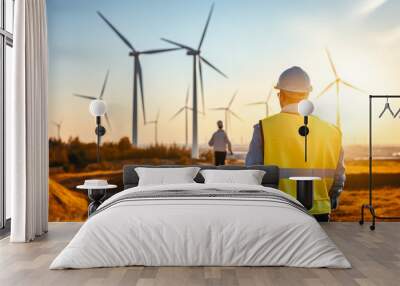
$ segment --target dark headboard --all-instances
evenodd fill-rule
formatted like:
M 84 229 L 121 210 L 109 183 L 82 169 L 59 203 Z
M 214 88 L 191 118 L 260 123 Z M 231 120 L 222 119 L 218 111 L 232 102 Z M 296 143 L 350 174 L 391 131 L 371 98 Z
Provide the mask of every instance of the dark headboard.
M 202 169 L 212 169 L 233 170 L 237 170 L 256 169 L 265 171 L 266 173 L 263 178 L 262 185 L 267 187 L 278 188 L 279 178 L 279 168 L 276 166 L 268 166 L 258 165 L 246 167 L 244 166 L 238 166 L 230 165 L 220 166 L 216 167 L 211 165 L 196 165 L 196 167 L 200 167 Z M 162 167 L 166 168 L 191 167 L 187 165 L 162 165 L 158 166 L 150 165 L 125 165 L 123 168 L 123 179 L 124 189 L 130 188 L 134 187 L 138 185 L 139 178 L 135 170 L 136 167 L 142 167 L 155 168 Z M 193 179 L 198 183 L 204 183 L 204 179 L 200 173 Z

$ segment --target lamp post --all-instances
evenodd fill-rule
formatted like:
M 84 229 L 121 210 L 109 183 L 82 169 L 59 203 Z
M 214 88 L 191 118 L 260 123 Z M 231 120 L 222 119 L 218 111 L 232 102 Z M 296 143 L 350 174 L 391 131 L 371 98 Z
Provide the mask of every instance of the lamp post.
M 296 196 L 297 200 L 303 204 L 307 210 L 311 210 L 313 206 L 313 185 L 315 180 L 319 180 L 322 178 L 316 177 L 289 177 L 290 180 L 296 181 Z M 304 157 L 306 163 L 307 161 L 307 136 L 310 131 L 308 127 L 308 117 L 314 110 L 314 106 L 312 102 L 308 100 L 302 100 L 298 105 L 298 113 L 304 117 L 304 125 L 300 127 L 298 131 L 301 137 L 302 135 L 305 139 L 305 148 Z
M 306 99 L 301 101 L 298 105 L 298 113 L 304 117 L 304 125 L 299 128 L 299 134 L 305 138 L 305 154 L 304 152 L 305 158 L 305 162 L 307 162 L 307 135 L 309 134 L 308 121 L 308 117 L 314 110 L 314 106 L 312 102 Z
M 100 163 L 100 151 L 101 137 L 106 133 L 106 129 L 101 124 L 101 117 L 105 114 L 107 109 L 106 105 L 104 101 L 99 99 L 95 99 L 90 102 L 89 109 L 90 113 L 96 118 L 96 126 L 95 133 L 97 136 L 97 163 Z

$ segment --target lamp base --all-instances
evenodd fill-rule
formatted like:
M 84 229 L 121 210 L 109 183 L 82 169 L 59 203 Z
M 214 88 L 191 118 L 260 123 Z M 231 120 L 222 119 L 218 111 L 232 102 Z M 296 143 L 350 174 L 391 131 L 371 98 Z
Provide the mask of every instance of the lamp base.
M 296 182 L 297 186 L 297 190 L 296 199 L 302 203 L 307 210 L 308 210 L 312 209 L 313 205 L 313 180 L 297 180 Z
M 97 210 L 98 207 L 100 206 L 104 199 L 106 194 L 105 189 L 88 189 L 88 195 L 90 202 L 89 206 L 88 207 L 88 217 Z

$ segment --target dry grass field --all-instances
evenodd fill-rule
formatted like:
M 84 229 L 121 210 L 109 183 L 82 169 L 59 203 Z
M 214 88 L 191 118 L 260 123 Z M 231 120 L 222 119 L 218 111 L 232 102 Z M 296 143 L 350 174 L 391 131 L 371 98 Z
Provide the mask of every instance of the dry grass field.
M 368 190 L 352 190 L 350 191 L 345 191 L 342 195 L 340 199 L 340 204 L 339 209 L 333 212 L 332 221 L 358 221 L 360 218 L 360 206 L 365 203 L 368 203 Z M 376 214 L 382 216 L 400 216 L 400 191 L 388 188 L 374 190 L 373 197 L 373 204 L 376 210 Z M 370 216 L 369 211 L 365 210 L 367 220 L 370 220 Z
M 85 191 L 78 191 L 75 187 L 80 184 L 86 179 L 95 178 L 105 178 L 111 183 L 116 184 L 121 187 L 116 191 L 122 190 L 122 171 L 114 168 L 111 170 L 103 170 L 52 174 L 49 183 L 50 188 L 49 193 L 49 201 L 50 203 L 49 216 L 50 221 L 78 221 L 86 219 L 87 204 L 88 204 Z M 346 161 L 346 171 L 347 179 L 345 189 L 340 198 L 339 208 L 332 215 L 332 220 L 337 221 L 358 221 L 360 216 L 360 206 L 364 203 L 368 203 L 368 161 L 362 160 L 356 161 Z M 383 160 L 379 161 L 375 161 L 373 166 L 374 176 L 374 185 L 373 202 L 379 215 L 400 216 L 400 161 L 394 160 Z M 367 213 L 367 219 L 369 219 L 369 213 Z M 174 162 L 167 162 L 170 164 Z
M 66 188 L 54 180 L 49 178 L 49 221 L 84 221 L 87 217 L 87 208 L 88 204 L 87 202 L 86 195 L 71 190 Z
M 376 210 L 377 215 L 384 216 L 400 216 L 400 160 L 379 160 L 374 162 L 373 167 L 373 204 Z M 358 160 L 356 161 L 350 161 L 346 162 L 346 171 L 347 179 L 345 188 L 340 198 L 339 208 L 333 213 L 332 218 L 335 221 L 358 221 L 360 217 L 360 209 L 361 205 L 369 202 L 368 183 L 368 172 L 369 168 L 368 161 L 364 160 Z M 366 216 L 369 221 L 370 213 L 366 211 Z

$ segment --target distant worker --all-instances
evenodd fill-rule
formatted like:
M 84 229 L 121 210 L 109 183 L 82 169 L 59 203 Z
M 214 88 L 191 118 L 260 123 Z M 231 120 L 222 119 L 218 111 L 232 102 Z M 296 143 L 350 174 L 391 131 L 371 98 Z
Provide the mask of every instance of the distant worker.
M 275 88 L 279 90 L 278 96 L 281 108 L 281 112 L 277 114 L 263 119 L 255 125 L 253 135 L 246 158 L 246 165 L 277 165 L 280 169 L 279 189 L 291 195 L 296 198 L 296 183 L 288 178 L 294 176 L 313 176 L 322 177 L 321 181 L 314 181 L 314 196 L 313 207 L 310 211 L 318 221 L 329 221 L 331 209 L 337 209 L 339 196 L 343 189 L 345 180 L 344 154 L 342 147 L 342 133 L 337 127 L 314 116 L 309 116 L 309 123 L 310 132 L 308 136 L 308 161 L 304 161 L 304 137 L 300 136 L 298 132 L 299 127 L 303 125 L 303 117 L 298 114 L 298 104 L 302 99 L 307 99 L 312 89 L 309 76 L 299 67 L 292 67 L 282 73 Z
M 221 165 L 225 165 L 226 154 L 227 154 L 226 150 L 227 146 L 231 155 L 233 155 L 231 144 L 231 143 L 226 133 L 223 129 L 223 123 L 220 119 L 219 121 L 217 121 L 218 130 L 213 134 L 208 144 L 214 149 L 214 153 L 215 165 L 217 166 Z

